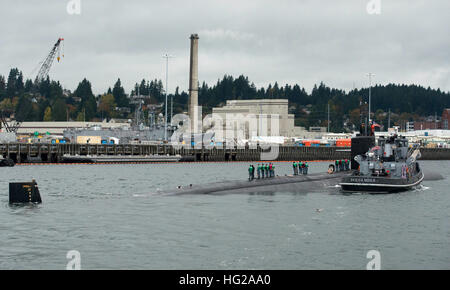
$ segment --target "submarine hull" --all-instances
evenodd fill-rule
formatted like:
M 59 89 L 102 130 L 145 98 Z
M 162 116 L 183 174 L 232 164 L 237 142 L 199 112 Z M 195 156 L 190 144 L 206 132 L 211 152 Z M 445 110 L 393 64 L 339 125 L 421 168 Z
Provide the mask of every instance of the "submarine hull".
M 251 181 L 228 181 L 199 185 L 185 186 L 178 188 L 174 191 L 162 192 L 168 194 L 213 194 L 236 193 L 245 193 L 282 191 L 285 189 L 290 191 L 294 189 L 297 192 L 308 192 L 323 188 L 337 185 L 342 177 L 349 174 L 349 172 L 340 172 L 331 174 L 325 173 L 314 173 L 306 175 L 295 175 L 277 176 L 272 178 L 258 179 Z

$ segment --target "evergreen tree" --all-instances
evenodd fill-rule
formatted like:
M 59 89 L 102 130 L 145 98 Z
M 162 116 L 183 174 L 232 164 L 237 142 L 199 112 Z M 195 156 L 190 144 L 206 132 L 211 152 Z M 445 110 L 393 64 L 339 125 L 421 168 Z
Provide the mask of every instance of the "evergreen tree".
M 368 88 L 356 89 L 347 92 L 329 87 L 322 82 L 314 87 L 310 94 L 298 84 L 282 84 L 275 82 L 267 86 L 258 88 L 245 76 L 241 75 L 236 78 L 230 75 L 225 75 L 214 84 L 209 85 L 204 81 L 199 87 L 199 104 L 203 106 L 203 112 L 208 113 L 214 107 L 225 105 L 227 100 L 234 100 L 282 98 L 289 100 L 289 113 L 296 114 L 295 124 L 303 126 L 327 126 L 328 104 L 330 108 L 331 129 L 335 131 L 343 131 L 344 127 L 353 128 L 359 124 L 359 111 L 360 103 L 368 101 Z M 50 120 L 46 109 L 51 108 L 51 120 L 67 120 L 67 111 L 72 119 L 91 121 L 93 118 L 104 117 L 110 118 L 117 114 L 114 106 L 131 108 L 128 97 L 119 78 L 113 88 L 108 88 L 107 93 L 96 98 L 92 91 L 91 84 L 87 79 L 83 79 L 73 93 L 65 92 L 59 82 L 52 80 L 48 77 L 38 84 L 33 84 L 32 80 L 28 79 L 24 82 L 23 73 L 16 68 L 12 68 L 7 78 L 0 75 L 0 110 L 9 113 L 14 113 L 18 121 L 35 120 L 33 121 Z M 426 88 L 416 85 L 388 84 L 372 86 L 372 118 L 383 125 L 387 125 L 387 111 L 391 111 L 391 124 L 398 124 L 403 126 L 405 122 L 415 120 L 429 116 L 440 115 L 444 108 L 450 108 L 450 93 L 436 89 Z M 139 89 L 140 95 L 146 95 L 152 97 L 146 104 L 162 104 L 165 100 L 165 93 L 162 81 L 157 79 L 148 81 L 144 79 L 137 83 L 131 93 L 135 94 Z M 174 113 L 187 112 L 188 92 L 181 91 L 177 86 L 174 94 L 168 96 L 169 101 L 173 95 L 173 103 Z M 125 112 L 121 117 L 129 117 Z
M 121 84 L 120 77 L 115 84 L 113 88 L 112 93 L 116 102 L 118 107 L 128 107 L 129 105 L 129 100 L 126 95 L 125 92 L 125 91 Z
M 20 87 L 20 84 L 18 84 L 19 70 L 16 68 L 12 68 L 14 69 L 11 69 L 9 74 L 6 89 L 6 93 L 7 97 L 11 98 L 15 96 L 18 96 L 18 87 Z
M 67 119 L 67 106 L 63 99 L 59 98 L 58 98 L 52 107 L 52 112 L 51 110 L 52 116 L 54 121 L 66 121 Z
M 30 120 L 30 114 L 32 111 L 32 104 L 29 98 L 23 96 L 19 98 L 16 109 L 15 110 L 16 114 L 15 115 L 16 120 L 21 121 L 26 121 Z
M 74 96 L 81 98 L 81 102 L 79 106 L 79 112 L 83 111 L 84 116 L 83 114 L 85 120 L 88 121 L 92 120 L 96 115 L 97 108 L 97 104 L 94 96 L 92 92 L 91 84 L 87 79 L 83 79 L 83 81 L 79 83 L 78 87 L 77 88 L 74 93 Z
M 7 97 L 6 86 L 6 81 L 4 77 L 5 76 L 0 75 L 0 101 L 1 101 L 5 98 Z

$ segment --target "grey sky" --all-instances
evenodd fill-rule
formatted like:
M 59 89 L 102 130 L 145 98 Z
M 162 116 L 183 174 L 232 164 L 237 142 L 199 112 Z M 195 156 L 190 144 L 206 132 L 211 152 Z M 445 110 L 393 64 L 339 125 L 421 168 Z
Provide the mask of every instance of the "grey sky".
M 212 84 L 225 74 L 236 76 L 244 74 L 259 87 L 278 80 L 280 85 L 298 83 L 309 91 L 315 83 L 323 81 L 329 86 L 346 89 L 368 85 L 367 72 L 373 72 L 375 83 L 414 83 L 450 91 L 450 17 L 450 0 L 407 1 L 403 0 L 381 0 L 381 14 L 367 14 L 366 6 L 369 0 L 332 1 L 308 0 L 245 0 L 207 1 L 81 0 L 81 15 L 69 15 L 65 9 L 69 0 L 1 0 L 0 13 L 0 74 L 7 75 L 11 66 L 23 70 L 26 78 L 34 78 L 37 72 L 32 72 L 60 36 L 65 38 L 65 57 L 60 64 L 55 61 L 50 73 L 51 78 L 61 81 L 64 87 L 71 90 L 85 77 L 92 81 L 94 93 L 103 93 L 120 77 L 128 93 L 134 83 L 143 79 L 165 78 L 165 64 L 162 55 L 167 52 L 176 57 L 170 60 L 169 92 L 173 92 L 177 85 L 183 90 L 188 88 L 189 34 L 199 33 L 199 80 Z

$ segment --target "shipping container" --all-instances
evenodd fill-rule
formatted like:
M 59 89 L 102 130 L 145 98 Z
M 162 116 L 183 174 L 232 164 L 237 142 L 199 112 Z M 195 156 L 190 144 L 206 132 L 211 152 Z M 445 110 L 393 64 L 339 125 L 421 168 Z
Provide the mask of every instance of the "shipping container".
M 78 144 L 101 144 L 102 140 L 102 137 L 100 136 L 77 136 L 77 138 L 76 140 Z
M 303 140 L 302 142 L 303 146 L 309 147 L 313 146 L 314 147 L 319 147 L 321 142 L 321 140 Z
M 336 146 L 339 147 L 351 147 L 351 139 L 340 139 L 336 140 Z

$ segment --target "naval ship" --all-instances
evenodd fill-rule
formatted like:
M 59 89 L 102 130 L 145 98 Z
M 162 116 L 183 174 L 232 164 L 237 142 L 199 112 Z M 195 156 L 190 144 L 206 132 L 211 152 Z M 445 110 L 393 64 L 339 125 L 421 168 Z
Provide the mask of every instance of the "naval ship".
M 352 172 L 352 174 L 343 178 L 340 184 L 342 190 L 346 192 L 361 192 L 384 193 L 391 193 L 405 191 L 410 189 L 420 184 L 424 178 L 424 174 L 417 160 L 421 157 L 420 152 L 417 146 L 408 147 L 408 139 L 395 134 L 387 138 L 380 137 L 378 140 L 378 146 L 371 147 L 365 154 L 356 155 L 354 159 L 358 165 L 357 169 Z

